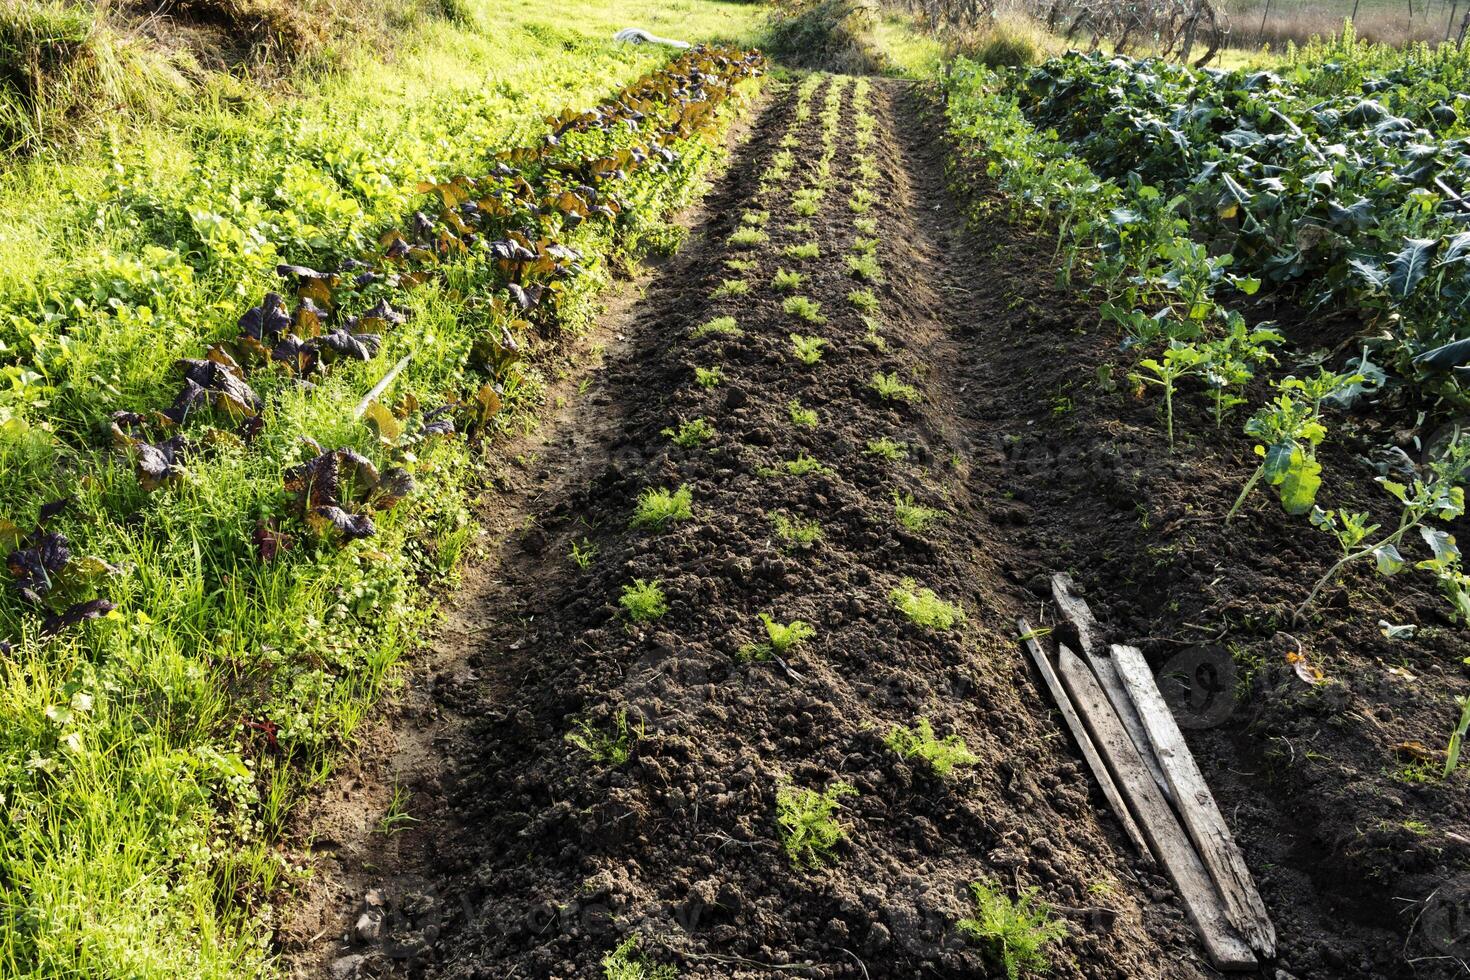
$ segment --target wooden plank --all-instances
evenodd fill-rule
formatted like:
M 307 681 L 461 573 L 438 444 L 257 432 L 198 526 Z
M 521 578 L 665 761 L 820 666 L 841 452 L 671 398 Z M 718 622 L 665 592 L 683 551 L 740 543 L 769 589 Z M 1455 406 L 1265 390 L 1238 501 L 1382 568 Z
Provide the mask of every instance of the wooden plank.
M 1141 717 L 1172 788 L 1182 821 L 1205 865 L 1224 898 L 1230 922 L 1263 959 L 1275 957 L 1276 934 L 1265 905 L 1258 892 L 1248 866 L 1231 833 L 1140 650 L 1134 647 L 1117 644 L 1111 647 L 1113 661 Z
M 1089 728 L 1100 753 L 1107 762 L 1133 808 L 1139 825 L 1159 860 L 1173 880 L 1185 910 L 1194 925 L 1210 961 L 1220 970 L 1255 970 L 1258 965 L 1255 953 L 1229 923 L 1223 899 L 1166 799 L 1152 779 L 1138 751 L 1094 675 L 1083 660 L 1065 646 L 1059 646 L 1058 672 L 1076 709 Z
M 1054 599 L 1062 614 L 1076 629 L 1083 654 L 1135 745 L 1149 773 L 1163 794 L 1170 802 L 1174 802 L 1173 791 L 1167 780 L 1139 715 L 1102 643 L 1103 633 L 1085 600 L 1075 594 L 1073 581 L 1066 572 L 1054 573 L 1051 582 Z
M 1047 654 L 1036 638 L 1028 621 L 1021 617 L 1017 622 L 1023 645 L 1035 664 L 1056 705 L 1110 806 L 1140 855 L 1147 859 L 1151 856 L 1148 845 L 1127 807 L 1109 771 L 1099 755 L 1090 735 L 1075 710 Z

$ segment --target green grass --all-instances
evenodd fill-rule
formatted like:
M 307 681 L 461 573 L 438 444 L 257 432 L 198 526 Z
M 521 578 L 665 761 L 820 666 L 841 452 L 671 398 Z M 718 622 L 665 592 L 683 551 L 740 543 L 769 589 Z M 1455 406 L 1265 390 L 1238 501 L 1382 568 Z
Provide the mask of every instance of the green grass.
M 283 513 L 282 473 L 308 456 L 301 437 L 356 450 L 386 466 L 396 460 L 375 431 L 352 417 L 353 406 L 401 354 L 415 354 L 384 401 L 437 398 L 460 385 L 462 365 L 487 321 L 459 298 L 484 285 L 471 267 L 451 266 L 455 285 L 425 285 L 407 296 L 411 319 L 370 364 L 341 364 L 310 393 L 252 378 L 270 398 L 269 425 L 249 448 L 220 435 L 213 450 L 188 458 L 182 478 L 150 494 L 106 443 L 110 413 L 164 406 L 179 383 L 172 362 L 236 333 L 235 321 L 279 281 L 273 269 L 283 260 L 334 268 L 424 203 L 417 182 L 485 170 L 487 151 L 535 137 L 550 112 L 591 105 L 670 56 L 663 49 L 623 47 L 607 40 L 628 18 L 667 35 L 749 34 L 761 11 L 728 4 L 581 3 L 554 11 L 523 0 L 494 6 L 476 2 L 469 23 L 429 22 L 404 35 L 391 65 L 352 55 L 335 74 L 293 78 L 291 99 L 272 98 L 235 79 L 216 78 L 154 122 L 112 121 L 99 142 L 61 156 L 45 151 L 0 175 L 0 516 L 29 529 L 42 502 L 75 493 L 73 508 L 54 522 L 79 555 L 102 557 L 122 570 L 101 586 L 118 611 L 44 644 L 8 582 L 0 592 L 0 637 L 17 641 L 0 687 L 0 789 L 6 813 L 0 898 L 0 975 L 11 977 L 243 977 L 266 971 L 271 929 L 257 916 L 297 874 L 274 846 L 301 791 L 323 780 L 372 702 L 396 679 L 396 665 L 429 631 L 429 588 L 445 584 L 476 529 L 465 499 L 480 482 L 469 449 L 457 438 L 415 441 L 408 461 L 423 492 L 376 518 L 377 536 L 338 547 L 290 525 L 291 547 L 265 562 L 252 541 L 260 518 Z M 660 212 L 692 199 L 713 157 L 692 149 L 667 176 L 638 186 L 636 197 Z M 599 261 L 658 239 L 663 213 L 645 215 L 618 241 L 589 223 L 568 241 Z M 566 292 L 564 326 L 574 334 L 588 323 L 606 273 L 595 272 Z M 507 420 L 532 408 L 545 382 L 528 362 L 504 394 Z

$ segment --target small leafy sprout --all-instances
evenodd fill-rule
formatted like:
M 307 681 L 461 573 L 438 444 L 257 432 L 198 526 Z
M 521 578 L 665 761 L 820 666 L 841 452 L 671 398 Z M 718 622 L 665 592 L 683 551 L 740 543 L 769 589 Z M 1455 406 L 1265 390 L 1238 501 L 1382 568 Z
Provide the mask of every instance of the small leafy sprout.
M 728 239 L 728 244 L 732 247 L 742 249 L 752 249 L 767 241 L 767 236 L 765 232 L 757 228 L 747 226 L 743 226 L 732 232 Z
M 716 366 L 711 368 L 695 367 L 695 377 L 698 384 L 705 388 L 712 388 L 720 384 L 724 378 L 721 366 Z
M 571 561 L 584 571 L 590 567 L 599 552 L 598 546 L 585 537 L 580 542 L 572 542 L 569 556 Z
M 846 255 L 845 260 L 849 270 L 855 277 L 863 281 L 875 283 L 880 283 L 884 281 L 882 270 L 877 260 L 873 255 L 859 253 Z
M 711 335 L 718 335 L 728 337 L 738 337 L 743 336 L 743 330 L 738 326 L 734 316 L 720 316 L 712 319 L 696 327 L 691 334 L 691 338 L 696 339 Z
M 970 752 L 962 738 L 953 733 L 942 739 L 936 737 L 930 721 L 926 718 L 920 718 L 914 729 L 895 725 L 885 739 L 886 746 L 904 760 L 916 758 L 927 764 L 937 777 L 947 777 L 955 767 L 973 765 L 979 762 L 979 757 Z
M 793 196 L 792 211 L 796 214 L 805 217 L 809 217 L 817 214 L 820 208 L 819 198 L 808 196 Z
M 765 613 L 761 613 L 760 617 L 767 636 L 767 641 L 743 645 L 738 652 L 739 658 L 744 661 L 766 661 L 773 655 L 784 658 L 797 646 L 816 635 L 816 629 L 802 620 L 795 620 L 788 624 L 781 624 Z
M 795 459 L 783 462 L 776 471 L 799 477 L 817 474 L 824 475 L 832 474 L 832 470 L 814 458 L 801 452 Z
M 850 291 L 847 295 L 848 302 L 862 312 L 869 314 L 877 314 L 880 308 L 880 302 L 871 289 L 863 288 Z
M 788 245 L 785 251 L 786 256 L 799 260 L 807 260 L 819 258 L 820 252 L 819 245 L 815 242 Z
M 657 581 L 649 582 L 642 579 L 637 579 L 631 584 L 624 586 L 619 603 L 633 622 L 645 622 L 659 619 L 668 612 L 668 606 L 663 591 Z
M 891 402 L 895 401 L 909 403 L 914 403 L 920 400 L 920 395 L 916 388 L 902 381 L 896 372 L 886 374 L 879 372 L 875 372 L 870 381 L 870 388 L 875 391 L 882 400 Z
M 772 279 L 772 288 L 778 291 L 791 292 L 799 288 L 805 276 L 798 272 L 779 268 Z
M 1442 774 L 1443 778 L 1448 778 L 1455 772 L 1459 765 L 1462 752 L 1462 746 L 1466 735 L 1470 730 L 1470 696 L 1458 696 L 1454 699 L 1461 712 L 1458 721 L 1452 732 L 1446 754 L 1446 762 Z
M 678 980 L 677 968 L 668 964 L 658 964 L 638 952 L 642 937 L 636 931 L 605 956 L 601 962 L 604 980 Z
M 661 531 L 674 522 L 692 518 L 692 494 L 688 487 L 683 485 L 672 491 L 662 488 L 646 488 L 640 493 L 631 527 L 636 528 L 650 528 Z
M 714 438 L 715 434 L 714 428 L 709 422 L 702 418 L 698 418 L 682 423 L 676 429 L 671 427 L 663 429 L 661 434 L 668 437 L 681 448 L 688 449 L 695 448 L 704 442 Z
M 819 425 L 819 415 L 814 409 L 809 409 L 802 406 L 799 400 L 791 399 L 788 403 L 788 412 L 792 424 L 797 427 L 813 429 Z
M 852 246 L 853 252 L 871 255 L 875 255 L 879 240 L 875 237 L 860 237 L 854 239 Z
M 878 321 L 873 317 L 865 314 L 862 318 L 866 331 L 863 340 L 877 351 L 887 351 L 887 342 L 881 333 Z
M 778 537 L 787 544 L 807 549 L 822 539 L 822 531 L 818 521 L 801 522 L 795 521 L 783 514 L 777 513 L 771 516 L 774 529 Z
M 874 194 L 866 188 L 858 188 L 850 197 L 848 203 L 850 208 L 854 213 L 863 214 L 869 211 L 876 198 Z
M 903 527 L 916 534 L 923 534 L 937 521 L 945 516 L 942 511 L 919 504 L 911 494 L 902 494 L 895 490 L 893 496 L 896 518 Z
M 786 785 L 778 790 L 776 803 L 778 824 L 782 845 L 794 867 L 818 868 L 831 859 L 836 846 L 847 834 L 835 816 L 843 796 L 856 795 L 856 790 L 845 782 L 836 782 L 823 792 Z
M 1026 889 L 1014 903 L 997 887 L 983 882 L 976 882 L 971 885 L 976 904 L 975 917 L 960 920 L 956 925 L 961 933 L 986 945 L 993 960 L 1004 969 L 1007 980 L 1019 980 L 1023 971 L 1040 973 L 1049 970 L 1050 962 L 1044 950 L 1047 945 L 1067 936 L 1066 924 L 1052 918 L 1050 908 L 1043 902 L 1036 901 L 1036 889 Z
M 895 608 L 915 624 L 938 631 L 947 631 L 966 622 L 965 612 L 959 607 L 942 600 L 930 589 L 919 587 L 913 579 L 905 578 L 899 587 L 890 591 L 889 598 Z
M 802 221 L 790 223 L 785 226 L 786 231 L 796 234 L 803 234 L 810 235 L 815 232 L 810 222 L 804 220 Z
M 869 440 L 865 449 L 865 454 L 874 456 L 887 462 L 897 462 L 908 457 L 908 449 L 906 444 L 885 436 L 875 440 Z
M 863 234 L 869 236 L 876 236 L 878 232 L 876 219 L 869 217 L 856 217 L 852 222 L 854 229 Z
M 818 363 L 822 356 L 823 349 L 828 343 L 826 339 L 815 335 L 803 335 L 792 333 L 789 337 L 792 345 L 794 356 L 802 363 L 810 366 Z
M 642 725 L 635 729 L 629 726 L 626 711 L 621 709 L 614 717 L 612 731 L 604 731 L 585 719 L 578 721 L 575 728 L 564 737 L 566 741 L 583 750 L 597 762 L 614 766 L 622 765 L 629 760 L 633 741 L 642 736 Z
M 738 279 L 724 279 L 711 293 L 711 298 L 722 298 L 748 295 L 750 289 L 750 284 L 744 280 Z
M 377 829 L 378 833 L 387 836 L 405 829 L 407 824 L 419 822 L 418 818 L 412 817 L 407 808 L 412 793 L 400 785 L 395 785 L 387 809 L 379 820 Z
M 753 259 L 730 258 L 725 260 L 726 267 L 735 272 L 746 273 L 753 271 L 758 267 L 758 263 Z
M 826 318 L 820 311 L 820 303 L 804 296 L 792 296 L 783 301 L 783 309 L 787 314 L 808 323 L 819 324 L 826 322 Z
M 742 212 L 741 219 L 742 224 L 749 226 L 762 227 L 767 224 L 770 216 L 769 212 L 764 210 L 760 211 L 748 211 Z
M 1203 373 L 1205 363 L 1202 351 L 1195 344 L 1188 344 L 1175 340 L 1165 351 L 1162 361 L 1150 357 L 1141 361 L 1139 366 L 1145 370 L 1130 374 L 1130 378 L 1138 385 L 1152 384 L 1160 386 L 1164 393 L 1166 413 L 1166 429 L 1170 449 L 1175 445 L 1174 428 L 1173 397 L 1182 378 Z

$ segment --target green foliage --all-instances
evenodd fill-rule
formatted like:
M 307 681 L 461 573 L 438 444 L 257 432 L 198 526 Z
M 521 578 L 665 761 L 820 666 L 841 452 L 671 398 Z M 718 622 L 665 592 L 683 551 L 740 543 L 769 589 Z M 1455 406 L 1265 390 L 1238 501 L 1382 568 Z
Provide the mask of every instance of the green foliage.
M 784 543 L 804 548 L 809 548 L 822 539 L 822 530 L 819 522 L 815 521 L 802 522 L 796 521 L 779 512 L 770 516 L 777 535 Z
M 663 488 L 646 488 L 640 493 L 630 526 L 634 528 L 648 528 L 662 531 L 674 522 L 692 519 L 692 493 L 687 486 L 682 485 L 673 491 Z
M 796 620 L 788 624 L 781 624 L 765 613 L 761 613 L 760 618 L 768 639 L 763 642 L 744 644 L 739 651 L 739 658 L 746 661 L 763 661 L 771 658 L 773 654 L 783 658 L 788 657 L 794 648 L 816 635 L 816 629 L 804 621 Z
M 697 383 L 701 386 L 708 389 L 719 385 L 723 379 L 723 371 L 719 365 L 711 368 L 695 367 L 695 375 Z
M 619 603 L 633 622 L 642 622 L 656 620 L 667 613 L 668 605 L 664 594 L 658 581 L 646 581 L 642 579 L 636 579 L 633 583 L 624 586 Z
M 819 424 L 819 415 L 814 409 L 809 409 L 802 406 L 799 400 L 791 399 L 787 404 L 789 417 L 792 425 L 802 428 L 815 429 Z
M 852 223 L 855 230 L 862 234 L 869 236 L 876 236 L 878 232 L 876 219 L 871 217 L 858 217 L 853 219 Z
M 633 933 L 605 955 L 601 962 L 604 980 L 678 980 L 678 971 L 673 965 L 658 964 L 639 952 L 642 937 L 637 933 Z
M 698 339 L 712 335 L 736 338 L 743 336 L 744 332 L 737 324 L 736 319 L 732 316 L 719 316 L 705 322 L 694 329 L 690 335 L 692 339 Z
M 590 568 L 599 551 L 598 546 L 585 537 L 580 542 L 574 541 L 571 546 L 569 557 L 571 561 L 584 571 Z
M 778 789 L 776 805 L 778 827 L 783 848 L 795 868 L 817 869 L 833 859 L 836 846 L 846 837 L 846 830 L 836 818 L 842 798 L 858 792 L 848 784 L 836 781 L 823 792 L 786 785 Z
M 768 240 L 767 234 L 759 228 L 748 226 L 741 226 L 728 237 L 727 242 L 732 248 L 741 249 L 754 249 Z
M 828 344 L 827 339 L 814 335 L 802 335 L 793 333 L 788 336 L 791 342 L 794 356 L 802 363 L 810 366 L 818 363 L 821 359 L 823 350 Z
M 693 449 L 715 437 L 715 428 L 707 421 L 701 417 L 682 423 L 676 428 L 665 428 L 661 434 L 670 438 L 678 446 L 685 449 Z
M 777 476 L 782 474 L 800 477 L 812 475 L 831 475 L 834 471 L 829 467 L 803 452 L 793 459 L 783 462 L 772 468 L 762 468 L 757 471 L 761 476 Z
M 711 297 L 716 299 L 721 298 L 744 296 L 750 292 L 750 285 L 746 280 L 732 279 L 725 279 L 711 292 Z
M 792 292 L 799 288 L 805 277 L 802 273 L 779 268 L 772 279 L 772 288 L 781 292 Z
M 947 631 L 965 623 L 966 619 L 963 609 L 940 599 L 931 589 L 919 587 L 913 579 L 905 578 L 900 586 L 890 591 L 889 598 L 894 607 L 914 624 L 938 631 Z
M 884 401 L 910 403 L 916 403 L 922 398 L 917 389 L 907 383 L 902 381 L 896 373 L 889 373 L 875 372 L 870 380 L 869 386 Z
M 816 324 L 826 323 L 826 317 L 820 312 L 820 303 L 804 296 L 791 296 L 783 301 L 782 308 L 787 314 L 805 322 Z
M 876 295 L 869 289 L 864 288 L 850 291 L 847 295 L 848 302 L 864 313 L 875 314 L 879 312 L 880 303 Z
M 896 518 L 903 527 L 916 534 L 922 534 L 928 531 L 934 523 L 945 518 L 944 512 L 917 503 L 911 494 L 903 494 L 895 489 L 893 496 Z
M 897 462 L 907 458 L 908 454 L 908 445 L 885 436 L 868 442 L 865 449 L 865 454 L 874 456 L 887 462 Z
M 920 718 L 914 729 L 895 725 L 885 739 L 885 745 L 904 760 L 916 758 L 928 765 L 937 777 L 947 777 L 958 766 L 969 766 L 980 762 L 979 757 L 969 751 L 963 739 L 953 733 L 941 739 L 936 737 L 930 721 L 926 718 Z
M 1446 755 L 1446 761 L 1442 774 L 1443 778 L 1449 778 L 1458 768 L 1462 752 L 1462 746 L 1466 735 L 1470 730 L 1470 696 L 1457 696 L 1454 701 L 1461 712 L 1449 740 Z
M 849 270 L 855 277 L 866 282 L 881 283 L 884 279 L 880 266 L 875 256 L 865 253 L 847 254 L 845 260 Z
M 974 917 L 960 920 L 956 925 L 962 934 L 983 944 L 998 965 L 1003 968 L 1008 980 L 1018 980 L 1024 972 L 1045 973 L 1051 968 L 1044 948 L 1068 935 L 1065 924 L 1052 918 L 1050 908 L 1036 898 L 1036 889 L 1024 890 L 1014 902 L 997 885 L 975 881 L 971 887 L 976 903 Z
M 818 258 L 820 254 L 820 249 L 817 241 L 790 245 L 784 251 L 787 256 L 798 260 L 809 260 Z
M 642 724 L 635 728 L 629 726 L 626 710 L 620 710 L 613 716 L 611 730 L 605 730 L 584 719 L 577 722 L 574 730 L 565 736 L 565 740 L 588 754 L 596 762 L 613 766 L 624 765 L 631 757 L 633 742 L 642 736 Z

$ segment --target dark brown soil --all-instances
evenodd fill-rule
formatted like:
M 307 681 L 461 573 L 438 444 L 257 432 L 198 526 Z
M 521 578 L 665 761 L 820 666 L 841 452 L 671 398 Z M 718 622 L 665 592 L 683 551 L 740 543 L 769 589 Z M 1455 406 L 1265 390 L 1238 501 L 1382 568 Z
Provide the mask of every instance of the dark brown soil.
M 1393 742 L 1444 743 L 1469 650 L 1420 581 L 1373 582 L 1355 573 L 1329 595 L 1319 620 L 1292 631 L 1285 612 L 1331 559 L 1328 540 L 1260 495 L 1228 529 L 1220 520 L 1246 476 L 1249 448 L 1234 423 L 1217 433 L 1200 410 L 1183 411 L 1181 448 L 1169 454 L 1153 404 L 1094 382 L 1104 362 L 1121 381 L 1130 365 L 1088 301 L 1052 288 L 1053 240 L 994 213 L 977 242 L 945 186 L 941 139 L 926 97 L 900 84 L 873 84 L 877 137 L 883 348 L 868 342 L 843 259 L 855 235 L 846 201 L 854 168 L 849 96 L 830 190 L 810 234 L 790 232 L 789 189 L 804 181 L 820 152 L 820 90 L 799 136 L 797 179 L 759 201 L 755 182 L 793 120 L 791 89 L 771 100 L 687 246 L 628 314 L 625 337 L 549 452 L 524 524 L 500 549 L 478 613 L 461 619 L 462 667 L 425 691 L 423 711 L 469 720 L 440 728 L 419 818 L 352 881 L 376 881 L 360 935 L 323 956 L 298 956 L 301 974 L 353 976 L 594 977 L 606 952 L 636 932 L 650 956 L 695 977 L 959 977 L 1004 975 L 956 930 L 973 880 L 1038 890 L 1070 929 L 1052 952 L 1057 977 L 1210 976 L 1166 880 L 1137 859 L 1110 816 L 1013 638 L 1017 613 L 1048 623 L 1046 575 L 1069 569 L 1118 640 L 1139 643 L 1165 676 L 1204 664 L 1176 711 L 1242 845 L 1281 935 L 1281 970 L 1295 977 L 1458 976 L 1427 896 L 1465 870 L 1469 833 L 1463 780 L 1407 779 Z M 820 789 L 841 781 L 854 787 L 839 816 L 847 835 L 826 869 L 796 870 L 780 847 L 774 800 L 782 785 Z M 942 781 L 885 748 L 884 735 L 921 717 L 963 737 L 980 762 Z M 913 625 L 894 609 L 888 593 L 908 578 L 965 607 L 968 626 L 945 634 Z M 647 486 L 690 489 L 694 518 L 658 533 L 628 528 L 637 497 Z M 741 660 L 740 647 L 762 637 L 759 613 L 817 627 L 785 663 Z M 621 714 L 638 734 L 625 764 L 600 762 L 566 740 L 583 723 L 610 732 Z M 670 610 L 653 624 L 632 625 L 616 600 L 635 578 L 661 582 Z M 796 322 L 767 283 L 781 266 L 807 274 L 799 292 L 821 303 L 824 325 Z M 1341 444 L 1324 452 L 1331 501 L 1375 494 Z M 770 211 L 768 243 L 743 254 L 724 244 L 745 209 Z M 923 535 L 895 522 L 895 491 L 947 514 Z M 896 372 L 924 393 L 916 405 L 883 403 L 868 386 L 878 372 Z M 678 449 L 662 430 L 697 417 L 710 421 L 717 436 L 698 449 Z M 823 539 L 808 549 L 782 542 L 773 516 L 820 522 Z M 792 357 L 792 331 L 828 339 L 822 361 L 809 368 Z M 736 317 L 743 336 L 691 338 L 693 327 L 722 314 Z M 1309 685 L 1283 659 L 1298 643 L 1328 681 Z M 346 895 L 324 933 L 350 932 L 364 896 Z M 908 459 L 887 464 L 864 451 L 883 436 L 908 443 Z M 1377 619 L 1422 624 L 1414 641 L 1386 641 Z M 802 454 L 827 468 L 809 476 L 770 473 Z M 722 278 L 747 278 L 750 295 L 710 299 Z M 820 413 L 815 431 L 791 424 L 790 400 Z M 822 257 L 801 263 L 780 250 L 810 238 Z M 574 541 L 598 548 L 586 571 L 567 558 Z M 693 368 L 719 365 L 723 383 L 700 387 Z M 736 254 L 759 264 L 741 276 L 723 265 Z

